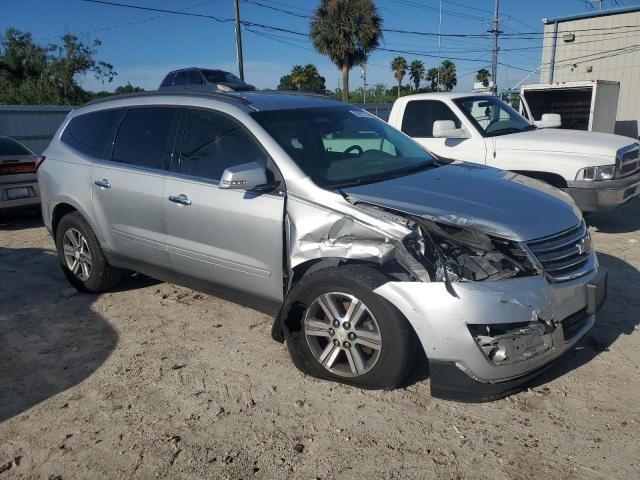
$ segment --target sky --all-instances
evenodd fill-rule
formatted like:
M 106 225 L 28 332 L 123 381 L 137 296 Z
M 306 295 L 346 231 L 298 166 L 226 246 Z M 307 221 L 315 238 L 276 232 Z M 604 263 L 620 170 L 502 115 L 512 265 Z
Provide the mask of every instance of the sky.
M 87 41 L 102 40 L 96 58 L 113 64 L 118 75 L 112 84 L 103 84 L 90 75 L 79 79 L 81 86 L 91 90 L 113 90 L 116 86 L 128 83 L 148 89 L 155 89 L 169 70 L 193 66 L 219 68 L 238 74 L 233 20 L 233 0 L 111 0 L 120 3 L 213 16 L 223 20 L 175 15 L 86 2 L 82 0 L 0 0 L 0 30 L 11 27 L 30 32 L 38 42 L 54 42 L 64 33 L 72 33 Z M 488 37 L 440 37 L 440 46 L 437 35 L 414 35 L 385 31 L 379 50 L 372 52 L 367 65 L 367 85 L 383 83 L 390 87 L 396 83 L 389 65 L 394 56 L 402 55 L 410 62 L 415 59 L 421 59 L 427 68 L 438 65 L 443 58 L 451 58 L 457 64 L 458 90 L 471 89 L 475 72 L 481 67 L 490 70 L 492 40 Z M 286 32 L 270 30 L 255 26 L 246 26 L 242 28 L 245 80 L 261 88 L 276 88 L 281 76 L 287 74 L 293 65 L 314 63 L 326 80 L 326 87 L 332 90 L 339 86 L 340 72 L 327 58 L 315 52 L 307 37 Z M 485 22 L 492 18 L 493 0 L 442 0 L 442 22 L 439 13 L 440 0 L 375 0 L 385 29 L 447 34 L 485 34 L 491 27 Z M 590 9 L 584 0 L 501 0 L 500 5 L 501 29 L 505 34 L 543 32 L 542 19 L 585 12 Z M 240 0 L 240 15 L 242 20 L 304 33 L 309 31 L 309 17 L 320 0 Z M 513 86 L 527 77 L 530 83 L 539 80 L 536 71 L 540 64 L 542 35 L 531 35 L 525 39 L 505 38 L 500 41 L 498 84 L 503 88 Z M 640 0 L 607 0 L 604 7 L 640 5 Z M 361 69 L 355 67 L 350 76 L 351 89 L 362 86 Z

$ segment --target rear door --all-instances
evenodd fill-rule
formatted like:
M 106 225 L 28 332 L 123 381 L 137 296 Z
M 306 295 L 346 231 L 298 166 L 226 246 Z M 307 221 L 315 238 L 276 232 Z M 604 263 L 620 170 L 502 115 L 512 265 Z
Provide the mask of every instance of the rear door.
M 97 222 L 106 227 L 109 245 L 115 254 L 135 264 L 140 264 L 144 272 L 144 265 L 166 267 L 170 266 L 167 248 L 167 232 L 164 217 L 164 191 L 170 154 L 173 146 L 179 109 L 171 107 L 148 106 L 128 108 L 120 122 L 109 161 L 96 163 L 92 174 L 93 188 L 92 201 Z
M 177 168 L 167 179 L 164 198 L 167 224 L 169 253 L 173 267 L 180 277 L 188 282 L 194 279 L 245 291 L 268 299 L 281 300 L 283 293 L 283 233 L 284 195 L 278 191 L 266 192 L 219 189 L 218 183 L 223 172 L 228 167 L 254 161 L 268 168 L 268 176 L 277 174 L 266 153 L 247 129 L 234 119 L 220 112 L 188 108 Z
M 411 137 L 430 151 L 439 156 L 446 158 L 484 164 L 486 153 L 484 138 L 475 130 L 463 124 L 458 115 L 445 103 L 439 100 L 411 100 L 406 104 L 402 122 L 402 131 Z M 457 128 L 464 126 L 472 136 L 466 139 L 433 138 L 433 123 L 439 120 L 452 120 Z

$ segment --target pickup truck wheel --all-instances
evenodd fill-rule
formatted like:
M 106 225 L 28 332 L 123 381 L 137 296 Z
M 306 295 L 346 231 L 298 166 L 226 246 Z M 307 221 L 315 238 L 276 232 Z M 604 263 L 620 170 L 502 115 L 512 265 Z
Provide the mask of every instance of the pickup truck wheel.
M 303 277 L 290 293 L 295 301 L 303 306 L 303 312 L 298 324 L 290 333 L 287 343 L 294 364 L 305 373 L 317 377 L 370 389 L 391 389 L 397 387 L 406 377 L 413 355 L 412 331 L 406 319 L 392 304 L 372 291 L 389 280 L 385 275 L 369 267 L 357 265 L 321 269 Z
M 61 219 L 56 232 L 56 246 L 61 267 L 68 281 L 79 291 L 89 293 L 99 293 L 110 289 L 121 279 L 122 271 L 109 265 L 95 234 L 87 222 L 79 212 L 73 212 L 66 215 Z

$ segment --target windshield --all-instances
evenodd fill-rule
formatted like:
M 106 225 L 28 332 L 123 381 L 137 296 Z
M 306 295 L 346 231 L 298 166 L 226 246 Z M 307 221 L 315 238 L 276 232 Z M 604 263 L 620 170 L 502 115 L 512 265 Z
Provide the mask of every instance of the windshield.
M 251 115 L 279 144 L 311 179 L 320 186 L 330 188 L 374 182 L 402 175 L 425 168 L 435 166 L 434 158 L 415 142 L 368 112 L 355 107 L 341 106 L 288 110 L 277 110 L 256 112 Z
M 488 137 L 516 133 L 537 128 L 531 124 L 511 107 L 501 100 L 494 96 L 482 95 L 484 96 L 458 98 L 453 100 L 456 105 L 461 109 L 466 116 L 476 127 L 483 136 Z
M 25 147 L 16 141 L 10 138 L 6 137 L 0 137 L 0 156 L 6 156 L 13 155 L 17 156 L 26 155 L 33 155 L 33 153 Z
M 240 79 L 231 73 L 219 70 L 200 70 L 208 82 L 213 83 L 223 82 L 236 83 L 241 83 Z

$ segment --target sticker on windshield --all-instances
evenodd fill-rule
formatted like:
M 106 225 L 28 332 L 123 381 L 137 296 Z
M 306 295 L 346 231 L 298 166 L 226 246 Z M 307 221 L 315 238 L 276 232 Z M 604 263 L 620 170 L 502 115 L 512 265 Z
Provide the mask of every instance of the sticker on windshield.
M 349 110 L 352 115 L 363 118 L 367 118 L 374 117 L 374 115 L 364 110 Z

